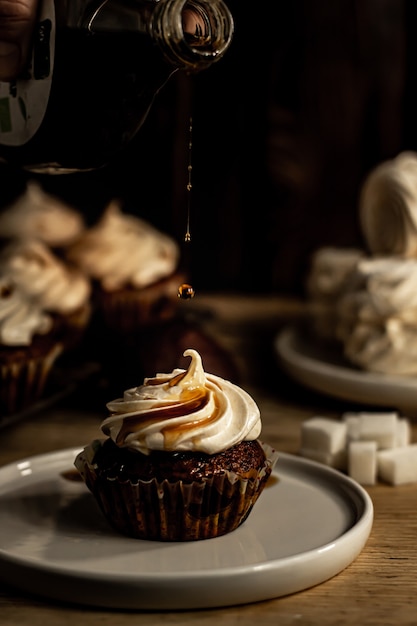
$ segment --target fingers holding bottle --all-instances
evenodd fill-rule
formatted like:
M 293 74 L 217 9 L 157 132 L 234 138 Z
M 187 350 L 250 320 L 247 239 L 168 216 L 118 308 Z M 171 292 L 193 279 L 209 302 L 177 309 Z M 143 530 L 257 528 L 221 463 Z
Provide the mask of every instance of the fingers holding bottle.
M 18 77 L 24 68 L 28 57 L 31 45 L 32 34 L 36 19 L 38 4 L 38 0 L 0 0 L 0 81 L 10 81 Z

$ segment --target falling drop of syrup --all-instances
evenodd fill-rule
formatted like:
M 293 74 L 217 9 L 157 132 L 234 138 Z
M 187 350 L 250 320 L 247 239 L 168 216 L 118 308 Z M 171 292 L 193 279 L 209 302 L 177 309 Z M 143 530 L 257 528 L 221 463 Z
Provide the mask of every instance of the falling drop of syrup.
M 190 284 L 184 283 L 179 286 L 178 291 L 178 297 L 182 299 L 187 300 L 193 298 L 195 294 L 193 287 Z

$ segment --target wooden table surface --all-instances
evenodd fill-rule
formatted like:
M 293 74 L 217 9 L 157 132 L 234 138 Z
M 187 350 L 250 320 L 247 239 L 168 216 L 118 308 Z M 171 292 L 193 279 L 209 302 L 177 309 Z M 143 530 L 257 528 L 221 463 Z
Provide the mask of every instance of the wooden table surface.
M 0 586 L 0 625 L 7 626 L 113 625 L 199 625 L 216 623 L 220 626 L 251 626 L 255 623 L 305 626 L 310 625 L 417 625 L 417 484 L 395 487 L 383 484 L 366 488 L 373 501 L 375 518 L 371 534 L 362 552 L 350 566 L 329 581 L 292 595 L 253 604 L 198 611 L 158 612 L 123 611 L 71 605 L 29 595 L 5 585 Z M 278 368 L 273 348 L 273 340 L 282 325 L 302 314 L 302 306 L 296 301 L 278 297 L 217 296 L 208 294 L 197 297 L 187 306 L 204 320 L 205 330 L 224 348 L 232 354 L 238 369 L 241 383 L 253 396 L 260 407 L 263 421 L 263 439 L 282 451 L 297 454 L 299 448 L 300 426 L 303 420 L 314 415 L 337 417 L 345 410 L 359 410 L 363 408 L 317 394 L 302 388 L 287 378 Z M 3 428 L 0 455 L 0 466 L 32 455 L 80 445 L 97 436 L 102 413 L 63 400 L 29 418 Z M 413 441 L 417 441 L 417 424 L 412 421 Z

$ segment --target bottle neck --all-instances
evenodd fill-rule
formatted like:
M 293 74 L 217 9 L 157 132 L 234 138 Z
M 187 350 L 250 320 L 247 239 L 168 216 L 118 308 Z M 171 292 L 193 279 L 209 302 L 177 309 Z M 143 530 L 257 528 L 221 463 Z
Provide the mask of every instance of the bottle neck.
M 232 15 L 222 0 L 170 0 L 158 2 L 151 19 L 151 27 L 153 35 L 163 51 L 167 59 L 172 63 L 188 69 L 201 70 L 220 59 L 230 46 L 233 34 L 234 26 Z

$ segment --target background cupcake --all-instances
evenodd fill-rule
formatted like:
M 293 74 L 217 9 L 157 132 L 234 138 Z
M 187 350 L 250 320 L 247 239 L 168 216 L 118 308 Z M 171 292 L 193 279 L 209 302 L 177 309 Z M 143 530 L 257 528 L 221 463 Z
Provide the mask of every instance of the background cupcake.
M 3 272 L 0 277 L 0 426 L 6 421 L 8 416 L 15 414 L 29 407 L 43 396 L 55 362 L 64 349 L 52 318 L 17 285 L 12 279 Z
M 159 231 L 142 219 L 122 212 L 118 203 L 114 201 L 106 209 L 98 222 L 83 233 L 80 237 L 67 251 L 67 258 L 94 281 L 94 297 L 101 318 L 107 328 L 120 335 L 126 335 L 145 325 L 151 325 L 170 318 L 175 313 L 178 288 L 183 279 L 177 271 L 179 260 L 179 247 L 171 237 Z
M 56 332 L 60 334 L 60 340 L 67 350 L 74 349 L 82 339 L 91 315 L 91 284 L 87 277 L 76 268 L 72 267 L 65 263 L 58 257 L 42 242 L 36 239 L 15 239 L 4 248 L 0 257 L 0 273 L 8 276 L 19 289 L 25 293 L 35 306 L 48 313 L 52 316 Z
M 128 382 L 133 372 L 137 375 L 146 371 L 146 355 L 143 351 L 144 339 L 150 335 L 158 336 L 167 323 L 173 320 L 178 310 L 178 288 L 185 278 L 178 268 L 180 256 L 179 247 L 175 241 L 140 218 L 123 212 L 118 202 L 113 201 L 107 207 L 99 220 L 84 232 L 76 242 L 67 249 L 65 257 L 92 281 L 95 317 L 91 327 L 90 339 L 95 353 L 103 366 L 112 394 L 124 383 L 133 384 L 138 378 Z
M 6 206 L 0 213 L 0 238 L 8 240 L 19 238 L 31 238 L 38 239 L 53 249 L 65 247 L 74 241 L 81 233 L 85 227 L 84 219 L 79 212 L 57 198 L 45 192 L 37 182 L 29 180 L 25 190 L 10 206 Z

